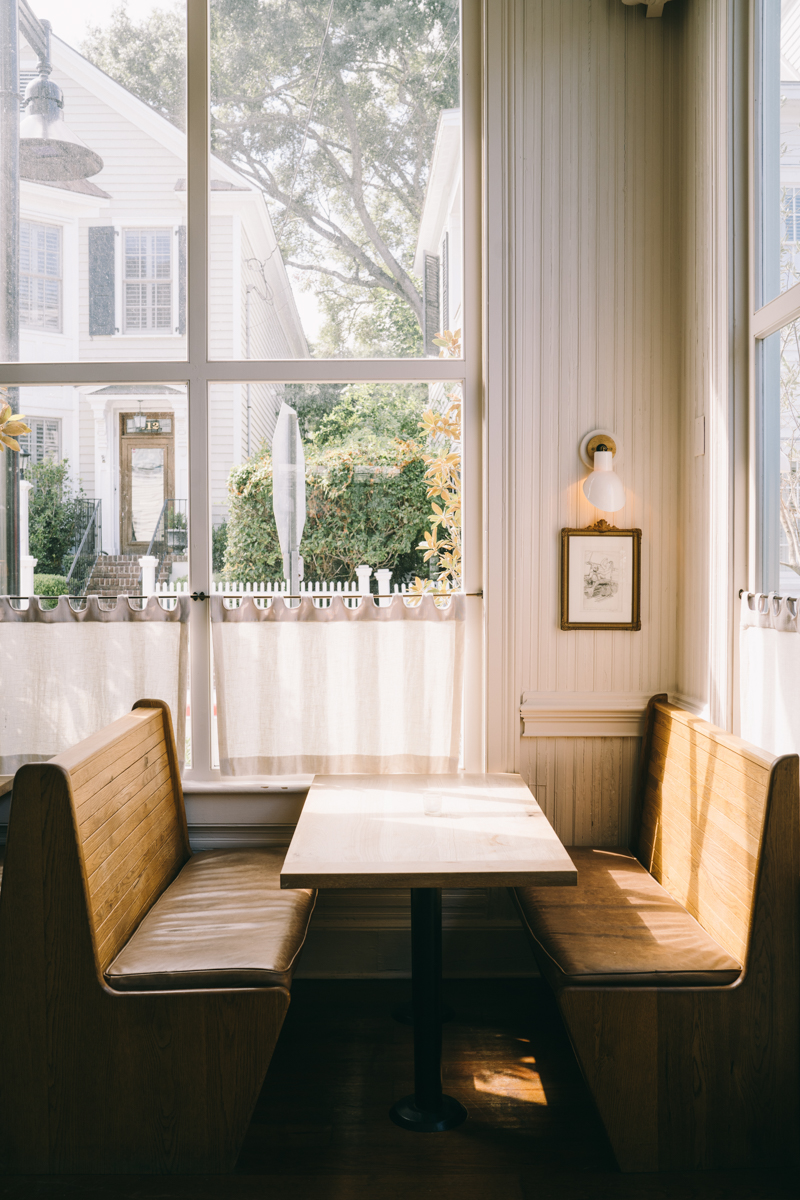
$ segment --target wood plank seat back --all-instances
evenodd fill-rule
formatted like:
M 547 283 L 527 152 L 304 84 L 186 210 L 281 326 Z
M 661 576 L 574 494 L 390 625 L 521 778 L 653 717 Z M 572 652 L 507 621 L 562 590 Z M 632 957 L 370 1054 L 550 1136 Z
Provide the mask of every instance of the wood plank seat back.
M 0 901 L 0 1023 L 3 1065 L 0 1074 L 0 1171 L 7 1173 L 204 1173 L 232 1171 L 290 1000 L 285 987 L 115 993 L 103 979 L 103 969 L 189 857 L 189 845 L 168 708 L 145 700 L 130 714 L 54 760 L 23 766 L 16 774 Z
M 606 986 L 561 988 L 557 998 L 572 1044 L 621 1168 L 627 1172 L 741 1167 L 800 1160 L 800 768 L 797 755 L 771 756 L 655 696 L 648 706 L 639 777 L 639 820 L 631 847 L 645 868 L 745 968 L 734 981 L 714 986 L 660 986 L 656 974 L 651 987 Z
M 133 711 L 75 748 L 50 761 L 66 773 L 71 794 L 78 848 L 84 872 L 87 902 L 98 972 L 101 977 L 158 897 L 173 880 L 191 855 L 170 713 L 163 701 L 139 701 Z
M 756 898 L 759 858 L 764 834 L 773 758 L 660 698 L 651 706 L 643 770 L 639 834 L 634 846 L 637 857 L 659 883 L 740 963 L 746 964 Z

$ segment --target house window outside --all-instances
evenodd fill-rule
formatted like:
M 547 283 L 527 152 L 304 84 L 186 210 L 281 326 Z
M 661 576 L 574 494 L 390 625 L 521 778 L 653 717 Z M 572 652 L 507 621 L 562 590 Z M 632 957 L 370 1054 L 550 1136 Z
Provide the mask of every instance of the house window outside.
M 62 232 L 60 226 L 24 221 L 20 221 L 20 327 L 59 333 L 62 327 Z
M 28 417 L 27 422 L 31 430 L 30 434 L 20 435 L 18 439 L 23 455 L 27 456 L 27 463 L 36 464 L 46 461 L 57 462 L 61 460 L 62 422 L 60 418 L 44 418 Z
M 783 240 L 786 245 L 796 246 L 800 241 L 800 187 L 786 186 L 783 189 L 783 206 L 784 235 Z
M 149 332 L 170 333 L 172 329 L 172 231 L 168 229 L 147 230 L 143 229 L 131 230 L 123 230 L 123 285 L 124 333 L 138 333 Z

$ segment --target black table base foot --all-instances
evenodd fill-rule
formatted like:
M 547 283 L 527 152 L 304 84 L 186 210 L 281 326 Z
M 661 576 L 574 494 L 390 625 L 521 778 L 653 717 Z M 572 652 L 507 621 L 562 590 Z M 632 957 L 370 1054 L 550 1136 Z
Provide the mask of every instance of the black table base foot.
M 396 1022 L 413 1027 L 414 1022 L 413 1015 L 413 1005 L 410 1001 L 397 1006 L 392 1010 L 391 1015 Z M 450 1005 L 443 1005 L 441 1011 L 441 1022 L 447 1022 L 455 1019 L 455 1011 Z
M 415 1096 L 412 1094 L 396 1102 L 390 1110 L 391 1120 L 401 1128 L 419 1132 L 441 1132 L 460 1126 L 467 1119 L 467 1111 L 456 1099 L 442 1094 L 440 1107 L 435 1110 L 427 1110 L 418 1108 L 415 1102 Z

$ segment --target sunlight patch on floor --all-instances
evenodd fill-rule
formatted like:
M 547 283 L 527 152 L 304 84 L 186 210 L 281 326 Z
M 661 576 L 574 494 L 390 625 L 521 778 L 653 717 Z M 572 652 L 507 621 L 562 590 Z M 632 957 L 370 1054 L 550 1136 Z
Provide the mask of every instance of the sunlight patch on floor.
M 482 1071 L 473 1075 L 473 1083 L 476 1092 L 509 1098 L 527 1103 L 546 1106 L 548 1102 L 539 1075 L 527 1067 L 521 1066 L 517 1068 L 507 1068 L 502 1071 Z M 522 1062 L 533 1062 L 533 1059 L 527 1059 Z

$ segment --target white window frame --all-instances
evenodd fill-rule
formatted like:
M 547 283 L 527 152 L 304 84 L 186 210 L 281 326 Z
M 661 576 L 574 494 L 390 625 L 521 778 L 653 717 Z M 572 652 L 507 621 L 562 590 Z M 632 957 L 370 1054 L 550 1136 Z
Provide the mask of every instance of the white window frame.
M 20 225 L 24 224 L 34 227 L 54 230 L 58 236 L 58 276 L 41 275 L 37 272 L 24 273 L 34 278 L 43 278 L 47 280 L 58 280 L 58 321 L 57 328 L 50 328 L 45 325 L 29 324 L 23 321 L 20 308 L 20 329 L 40 332 L 44 334 L 62 334 L 64 326 L 64 230 L 62 225 L 49 221 L 37 220 L 26 216 L 21 218 Z M 23 273 L 20 266 L 20 281 Z
M 782 222 L 782 205 L 776 209 L 781 193 L 779 179 L 777 196 L 764 197 L 768 169 L 769 140 L 779 140 L 780 130 L 775 128 L 776 114 L 767 111 L 763 89 L 764 63 L 764 23 L 777 17 L 773 10 L 767 18 L 763 6 L 757 2 L 753 7 L 752 55 L 754 61 L 751 110 L 754 114 L 751 200 L 753 229 L 751 366 L 749 522 L 748 551 L 748 589 L 754 592 L 769 592 L 777 587 L 774 568 L 780 537 L 776 512 L 770 497 L 774 485 L 767 458 L 776 432 L 768 426 L 775 415 L 766 411 L 765 394 L 769 385 L 765 380 L 765 372 L 775 369 L 765 354 L 764 342 L 789 324 L 800 319 L 800 282 L 764 304 L 759 304 L 763 283 L 762 242 L 763 236 L 775 235 L 775 222 Z M 764 127 L 771 122 L 772 126 L 765 134 Z M 766 224 L 771 225 L 768 234 L 764 232 Z
M 465 356 L 460 359 L 331 360 L 311 359 L 225 361 L 209 357 L 208 301 L 209 155 L 209 0 L 187 0 L 187 359 L 181 360 L 0 364 L 0 382 L 25 386 L 159 383 L 187 385 L 189 418 L 189 591 L 208 594 L 211 575 L 211 510 L 209 500 L 209 386 L 216 383 L 413 382 L 460 382 L 463 388 L 463 584 L 467 597 L 467 646 L 465 680 L 465 768 L 474 771 L 485 770 L 483 549 L 482 360 L 482 73 L 481 52 L 482 0 L 462 0 L 462 87 L 464 296 L 462 334 Z M 185 774 L 186 781 L 215 783 L 214 792 L 225 791 L 225 782 L 211 766 L 212 725 L 210 616 L 208 603 L 192 603 L 190 622 L 192 743 L 192 766 Z

